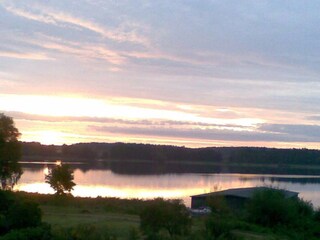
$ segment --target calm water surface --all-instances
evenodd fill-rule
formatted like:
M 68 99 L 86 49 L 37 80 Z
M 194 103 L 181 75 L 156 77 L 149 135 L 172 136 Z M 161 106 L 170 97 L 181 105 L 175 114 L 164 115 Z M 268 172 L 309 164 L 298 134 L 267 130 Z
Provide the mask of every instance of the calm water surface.
M 315 206 L 320 207 L 320 176 L 311 175 L 276 175 L 258 174 L 214 173 L 180 173 L 146 174 L 141 175 L 137 174 L 122 174 L 116 173 L 108 169 L 93 169 L 81 170 L 76 167 L 74 173 L 76 186 L 72 192 L 73 196 L 92 197 L 100 196 L 105 197 L 132 198 L 151 199 L 157 197 L 161 197 L 169 199 L 175 198 L 179 198 L 183 199 L 186 205 L 190 207 L 191 195 L 199 194 L 222 190 L 230 188 L 239 188 L 257 186 L 273 186 L 299 192 L 299 196 L 306 200 L 310 200 Z M 44 177 L 47 172 L 50 165 L 46 164 L 30 164 L 23 166 L 24 173 L 15 188 L 15 190 L 44 193 L 54 193 L 49 185 L 45 183 Z

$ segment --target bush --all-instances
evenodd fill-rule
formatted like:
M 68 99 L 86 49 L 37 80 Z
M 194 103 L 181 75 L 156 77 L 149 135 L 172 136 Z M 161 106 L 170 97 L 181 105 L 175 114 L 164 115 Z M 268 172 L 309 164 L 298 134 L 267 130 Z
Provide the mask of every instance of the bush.
M 216 216 L 212 216 L 206 220 L 206 232 L 209 238 L 211 239 L 211 238 L 215 239 L 219 237 L 219 238 L 226 237 L 230 238 L 231 236 L 231 231 L 233 228 L 232 224 L 230 223 L 230 219 L 226 220 L 220 218 L 214 217 Z
M 42 215 L 41 210 L 36 203 L 24 201 L 25 202 L 17 202 L 15 203 L 9 208 L 7 216 L 6 216 L 8 228 L 11 229 L 15 229 L 33 227 L 39 226 L 41 222 L 41 217 Z
M 41 211 L 37 204 L 32 202 L 26 201 L 11 192 L 7 191 L 0 191 L 0 235 L 6 234 L 13 229 L 17 229 L 35 227 L 39 226 L 41 222 Z
M 7 226 L 7 224 L 6 219 L 4 215 L 0 214 L 0 236 L 4 234 L 8 231 Z
M 140 215 L 141 221 L 141 229 L 144 233 L 148 235 L 152 235 L 161 231 L 159 230 L 167 230 L 170 236 L 177 235 L 183 235 L 188 233 L 191 227 L 191 219 L 188 211 L 184 204 L 179 200 L 171 200 L 165 201 L 162 199 L 157 199 L 151 202 L 150 202 L 148 206 L 144 209 Z
M 50 240 L 52 239 L 50 227 L 49 225 L 44 224 L 41 226 L 39 226 L 35 228 L 29 228 L 19 229 L 13 230 L 8 233 L 0 238 L 0 240 Z
M 307 218 L 312 218 L 314 211 L 312 203 L 309 201 L 304 201 L 303 199 L 297 198 L 299 199 L 294 199 L 294 203 L 296 208 L 297 208 L 298 214 L 300 217 Z
M 314 213 L 314 220 L 318 222 L 320 222 L 320 208 L 317 208 Z
M 104 231 L 97 229 L 94 225 L 90 224 L 80 224 L 76 226 L 71 228 L 63 228 L 59 229 L 54 232 L 54 239 L 57 240 L 64 240 L 68 239 L 75 240 L 115 240 L 118 238 L 117 237 L 110 233 L 107 227 Z
M 128 235 L 128 240 L 138 240 L 140 239 L 140 235 L 138 230 L 135 228 L 131 228 Z
M 280 191 L 276 189 L 266 189 L 262 190 L 259 190 L 256 192 L 248 205 L 248 214 L 249 220 L 257 224 L 265 226 L 272 227 L 278 225 L 289 225 L 293 223 L 297 218 L 299 214 L 298 211 L 298 204 L 295 203 L 293 199 L 287 199 L 284 194 Z
M 12 192 L 6 191 L 4 191 L 0 190 L 0 214 L 6 214 L 8 210 L 10 205 L 13 203 L 13 199 Z

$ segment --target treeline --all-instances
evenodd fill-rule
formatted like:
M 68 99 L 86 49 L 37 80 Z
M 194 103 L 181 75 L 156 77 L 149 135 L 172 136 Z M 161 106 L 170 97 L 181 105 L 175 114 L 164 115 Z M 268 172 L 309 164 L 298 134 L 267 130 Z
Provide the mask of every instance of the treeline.
M 289 164 L 300 165 L 320 165 L 320 150 L 298 149 L 281 149 L 269 148 L 247 147 L 218 147 L 196 148 L 190 148 L 174 146 L 143 144 L 121 143 L 83 143 L 59 146 L 53 145 L 44 145 L 34 142 L 22 142 L 22 154 L 24 159 L 34 159 L 39 158 L 54 159 L 58 158 L 79 161 L 78 160 L 92 162 L 99 160 L 138 161 L 164 163 L 168 162 L 191 163 L 237 164 L 266 164 L 285 165 Z
M 141 144 L 110 143 L 83 143 L 68 145 L 57 146 L 53 145 L 42 145 L 36 142 L 26 143 L 28 142 L 22 142 L 22 154 L 24 158 L 33 157 L 59 158 L 97 160 L 95 159 L 116 160 L 126 160 L 149 161 L 165 162 L 168 161 L 180 161 L 178 162 L 188 161 L 211 162 L 211 161 L 218 162 L 222 161 L 221 154 L 213 148 L 200 148 L 196 149 L 181 147 L 161 145 Z
M 259 163 L 264 164 L 262 163 L 277 164 L 320 164 L 320 150 L 298 149 L 286 149 L 264 148 L 242 147 L 237 148 L 222 148 L 218 150 L 224 157 L 226 159 L 231 162 L 248 163 Z

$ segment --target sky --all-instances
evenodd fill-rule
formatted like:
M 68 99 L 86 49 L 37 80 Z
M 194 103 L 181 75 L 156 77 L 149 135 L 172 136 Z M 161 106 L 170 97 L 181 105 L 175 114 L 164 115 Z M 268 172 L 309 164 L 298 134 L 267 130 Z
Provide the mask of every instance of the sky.
M 69 144 L 79 142 L 131 142 L 199 147 L 210 146 L 261 146 L 283 148 L 320 148 L 320 14 L 320 1 L 276 0 L 227 0 L 223 1 L 209 0 L 164 0 L 158 1 L 136 0 L 68 0 L 0 0 L 0 112 L 12 117 L 21 133 L 21 141 L 38 141 L 44 144 Z

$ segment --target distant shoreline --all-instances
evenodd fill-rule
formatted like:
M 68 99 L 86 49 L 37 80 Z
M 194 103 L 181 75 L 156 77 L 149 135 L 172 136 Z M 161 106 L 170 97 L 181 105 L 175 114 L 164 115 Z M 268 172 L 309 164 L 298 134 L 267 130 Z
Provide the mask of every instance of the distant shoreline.
M 55 164 L 56 160 L 61 160 L 66 163 L 72 165 L 73 168 L 82 170 L 97 169 L 108 169 L 117 174 L 138 175 L 168 174 L 173 173 L 179 174 L 184 173 L 212 174 L 216 174 L 220 173 L 225 174 L 254 174 L 287 175 L 293 175 L 297 176 L 299 175 L 320 176 L 320 165 L 306 165 L 284 164 L 275 164 L 239 163 L 190 162 L 186 161 L 182 162 L 176 161 L 168 161 L 161 163 L 155 163 L 151 161 L 139 160 L 141 161 L 131 160 L 109 160 L 111 159 L 100 161 L 71 161 L 70 159 L 52 158 L 51 159 L 39 157 L 35 158 L 24 159 L 20 162 L 24 167 L 36 166 L 51 165 Z

